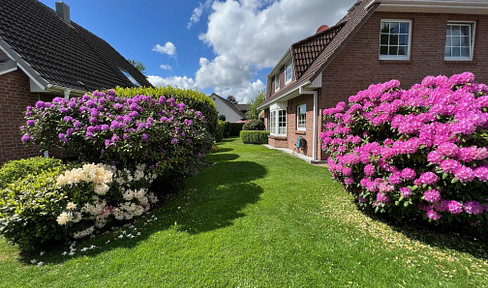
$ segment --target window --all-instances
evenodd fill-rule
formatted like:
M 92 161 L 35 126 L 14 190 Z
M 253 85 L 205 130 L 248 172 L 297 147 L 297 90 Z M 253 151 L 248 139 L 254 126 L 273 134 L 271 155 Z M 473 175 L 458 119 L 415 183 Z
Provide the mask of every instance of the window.
M 302 104 L 304 105 L 297 106 L 297 130 L 305 131 L 306 129 L 306 104 Z
M 278 110 L 275 110 L 270 112 L 269 123 L 269 130 L 271 135 L 287 136 L 286 135 L 286 110 L 282 109 Z
M 446 33 L 445 56 L 445 60 L 472 60 L 473 55 L 474 31 L 474 23 L 448 23 Z
M 123 73 L 124 76 L 131 81 L 131 83 L 135 85 L 136 86 L 141 86 L 128 72 L 123 69 L 119 67 L 120 72 Z
M 292 79 L 292 67 L 290 62 L 286 67 L 285 72 L 285 84 L 289 83 Z
M 278 74 L 276 75 L 275 76 L 275 91 L 278 91 L 280 88 L 280 80 L 279 82 L 280 75 Z
M 409 20 L 381 20 L 380 47 L 380 60 L 410 60 L 411 27 L 412 22 Z

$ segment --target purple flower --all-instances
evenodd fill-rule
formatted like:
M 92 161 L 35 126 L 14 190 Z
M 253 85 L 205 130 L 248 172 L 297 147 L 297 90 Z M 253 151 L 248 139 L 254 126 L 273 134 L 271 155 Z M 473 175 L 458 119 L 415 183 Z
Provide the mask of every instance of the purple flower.
M 447 203 L 448 208 L 448 211 L 452 214 L 461 214 L 459 213 L 463 212 L 463 207 L 461 203 L 457 201 L 453 200 L 452 200 Z
M 93 133 L 88 131 L 85 133 L 85 136 L 89 139 L 93 139 Z
M 438 179 L 438 177 L 435 173 L 431 172 L 426 172 L 422 174 L 421 175 L 416 181 L 419 183 L 417 184 L 424 184 L 431 185 L 437 183 Z
M 149 136 L 145 133 L 143 133 L 142 136 L 142 140 L 147 141 L 149 138 Z
M 106 147 L 110 146 L 111 142 L 111 140 L 110 139 L 106 139 L 104 143 L 105 144 L 105 148 Z
M 471 182 L 475 177 L 476 176 L 474 172 L 471 168 L 465 166 L 461 166 L 454 170 L 454 175 L 459 181 L 464 183 L 467 182 Z
M 189 145 L 190 144 L 192 143 L 192 140 L 189 138 L 187 138 L 186 141 Z
M 407 198 L 411 196 L 412 194 L 412 190 L 407 187 L 402 187 L 399 189 L 401 194 L 404 198 Z
M 102 131 L 106 131 L 109 130 L 110 126 L 109 128 L 109 125 L 105 124 L 102 124 L 100 127 L 100 128 Z
M 37 108 L 41 110 L 46 106 L 46 103 L 43 101 L 37 101 L 35 105 L 36 107 Z
M 69 111 L 69 110 L 63 107 L 62 107 L 59 109 L 60 113 L 68 113 Z
M 478 181 L 487 182 L 488 182 L 488 167 L 479 167 L 474 170 L 474 171 L 475 176 L 480 180 Z
M 401 172 L 401 177 L 406 180 L 413 180 L 416 176 L 416 171 L 410 168 L 404 168 Z
M 25 133 L 22 137 L 21 140 L 23 143 L 28 142 L 34 139 L 33 138 L 33 137 L 28 134 L 29 133 Z
M 440 219 L 442 216 L 435 211 L 436 210 L 429 209 L 426 213 L 427 217 L 432 220 L 436 221 Z
M 178 139 L 177 138 L 173 138 L 171 142 L 173 144 L 177 144 L 178 143 Z
M 379 192 L 377 195 L 377 200 L 382 203 L 386 203 L 390 201 L 390 197 L 388 196 L 383 192 Z
M 77 121 L 75 121 L 73 125 L 74 125 L 75 128 L 81 128 L 82 125 L 81 122 Z
M 482 213 L 484 211 L 483 207 L 479 202 L 475 201 L 468 201 L 464 203 L 464 205 L 466 213 L 471 214 L 477 215 Z
M 451 159 L 446 159 L 440 163 L 440 167 L 443 171 L 447 173 L 451 173 L 455 170 L 460 168 L 462 165 L 458 161 Z
M 26 123 L 28 126 L 34 126 L 36 121 L 34 120 L 27 120 Z
M 431 190 L 427 190 L 424 194 L 424 200 L 430 203 L 435 203 L 440 201 L 441 200 L 441 196 L 439 191 L 435 189 L 429 189 Z

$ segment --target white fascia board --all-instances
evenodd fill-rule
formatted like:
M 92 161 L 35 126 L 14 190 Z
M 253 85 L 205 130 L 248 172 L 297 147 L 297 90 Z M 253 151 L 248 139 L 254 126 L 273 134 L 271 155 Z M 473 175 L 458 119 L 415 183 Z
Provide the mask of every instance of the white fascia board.
M 373 1 L 381 3 L 380 4 L 376 11 L 381 12 L 407 12 L 430 13 L 446 13 L 465 14 L 488 15 L 488 2 L 462 1 L 464 2 L 448 1 L 423 1 L 401 0 L 381 0 L 383 1 Z
M 291 60 L 292 57 L 291 52 L 291 48 L 289 48 L 282 57 L 277 63 L 274 67 L 272 71 L 268 74 L 268 78 L 279 72 L 280 68 Z

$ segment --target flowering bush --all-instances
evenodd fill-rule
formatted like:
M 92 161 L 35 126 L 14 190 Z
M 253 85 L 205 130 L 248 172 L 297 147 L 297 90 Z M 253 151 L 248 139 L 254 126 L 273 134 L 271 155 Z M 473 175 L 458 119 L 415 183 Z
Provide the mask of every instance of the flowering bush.
M 386 213 L 400 219 L 420 218 L 441 223 L 455 222 L 472 224 L 482 230 L 487 228 L 488 191 L 487 187 L 488 173 L 488 86 L 474 82 L 474 75 L 467 72 L 450 78 L 443 76 L 429 76 L 409 90 L 401 90 L 399 81 L 393 80 L 382 84 L 372 85 L 366 90 L 350 97 L 348 104 L 341 102 L 334 108 L 324 110 L 325 128 L 321 134 L 322 148 L 330 154 L 328 160 L 329 170 L 344 186 L 346 190 L 354 195 L 362 208 L 373 208 L 377 212 Z
M 60 163 L 39 173 L 26 174 L 23 178 L 9 183 L 5 189 L 0 190 L 0 232 L 10 241 L 18 244 L 22 250 L 32 250 L 49 241 L 86 237 L 113 221 L 129 220 L 146 212 L 159 199 L 153 194 L 148 192 L 148 187 L 157 176 L 144 165 L 139 165 L 133 170 L 126 169 L 118 170 L 114 167 L 101 164 L 86 164 L 78 168 L 70 169 L 65 165 Z
M 100 92 L 92 92 L 94 94 L 68 100 L 61 98 L 55 98 L 52 103 L 40 101 L 36 103 L 35 107 L 27 107 L 26 117 L 26 125 L 20 128 L 23 132 L 22 141 L 26 143 L 32 143 L 44 150 L 48 150 L 52 148 L 60 148 L 75 154 L 82 160 L 88 162 L 100 162 L 118 167 L 134 167 L 141 163 L 145 163 L 159 175 L 176 171 L 186 174 L 194 173 L 194 164 L 200 161 L 202 153 L 209 151 L 212 143 L 212 137 L 205 128 L 205 118 L 201 112 L 188 109 L 185 104 L 176 102 L 174 98 L 167 99 L 162 95 L 157 101 L 149 96 L 138 95 L 131 98 L 119 98 L 112 89 L 106 93 Z

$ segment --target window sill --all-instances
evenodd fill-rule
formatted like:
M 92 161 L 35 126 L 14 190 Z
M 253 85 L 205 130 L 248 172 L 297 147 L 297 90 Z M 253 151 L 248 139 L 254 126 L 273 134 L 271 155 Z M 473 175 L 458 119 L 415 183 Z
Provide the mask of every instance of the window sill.
M 447 64 L 471 64 L 475 65 L 476 63 L 475 61 L 467 59 L 468 60 L 459 60 L 461 59 L 454 60 L 444 59 L 444 62 Z
M 300 135 L 306 135 L 306 131 L 301 130 L 297 130 L 296 132 L 295 130 L 295 134 Z
M 281 140 L 287 140 L 287 136 L 283 135 L 270 135 L 268 136 L 270 139 Z
M 382 64 L 412 64 L 413 61 L 411 60 L 403 60 L 387 59 L 379 59 L 381 65 Z

